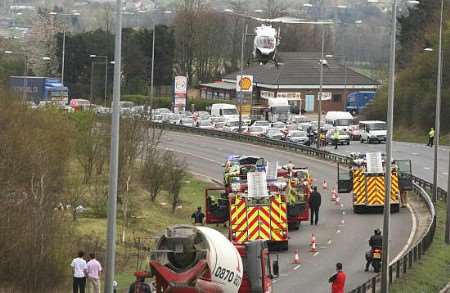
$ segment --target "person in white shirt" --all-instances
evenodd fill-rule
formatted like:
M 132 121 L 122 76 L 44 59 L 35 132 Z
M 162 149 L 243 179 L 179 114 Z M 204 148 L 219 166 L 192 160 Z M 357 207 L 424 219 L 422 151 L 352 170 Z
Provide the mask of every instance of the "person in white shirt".
M 71 266 L 73 271 L 73 293 L 85 293 L 86 277 L 87 264 L 85 260 L 83 258 L 84 254 L 83 250 L 78 252 L 78 257 L 72 260 Z
M 92 293 L 100 293 L 100 274 L 102 271 L 102 267 L 99 261 L 95 258 L 95 254 L 93 253 L 89 253 L 90 259 L 87 264 L 87 269 L 86 273 L 87 273 L 89 292 Z

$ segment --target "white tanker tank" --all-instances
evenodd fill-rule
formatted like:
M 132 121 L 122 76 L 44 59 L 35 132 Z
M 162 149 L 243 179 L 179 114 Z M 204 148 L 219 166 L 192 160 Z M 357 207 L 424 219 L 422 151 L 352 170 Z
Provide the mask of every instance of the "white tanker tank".
M 150 258 L 151 273 L 155 278 L 156 292 L 187 293 L 196 293 L 200 292 L 217 293 L 238 293 L 243 277 L 243 268 L 242 259 L 236 247 L 221 233 L 213 229 L 206 227 L 183 225 L 179 225 L 167 228 L 165 234 L 158 240 L 156 250 L 152 251 Z

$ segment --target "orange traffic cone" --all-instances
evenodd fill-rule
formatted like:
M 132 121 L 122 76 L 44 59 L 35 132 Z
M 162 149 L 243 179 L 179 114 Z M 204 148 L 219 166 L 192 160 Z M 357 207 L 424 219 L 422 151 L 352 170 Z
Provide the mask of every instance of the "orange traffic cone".
M 331 198 L 332 201 L 336 201 L 337 197 L 337 194 L 336 189 L 334 186 L 331 194 L 332 195 Z
M 300 250 L 296 249 L 294 255 L 294 257 L 292 261 L 292 264 L 299 264 L 301 263 L 299 255 L 299 251 Z
M 312 234 L 311 241 L 311 250 L 309 251 L 313 252 L 317 252 L 317 247 L 316 238 L 314 234 Z
M 335 203 L 336 201 L 336 205 L 340 205 L 340 198 L 338 194 L 336 197 Z
M 327 190 L 327 183 L 325 179 L 323 182 L 323 189 L 326 190 Z

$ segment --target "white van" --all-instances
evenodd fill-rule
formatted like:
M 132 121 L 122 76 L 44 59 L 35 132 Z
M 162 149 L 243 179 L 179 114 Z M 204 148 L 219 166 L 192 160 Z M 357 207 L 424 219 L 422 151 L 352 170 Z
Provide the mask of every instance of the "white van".
M 327 124 L 333 128 L 336 128 L 345 132 L 346 132 L 350 131 L 354 118 L 349 112 L 343 111 L 328 111 L 325 117 L 325 124 Z
M 213 104 L 211 107 L 211 116 L 216 117 L 223 117 L 227 120 L 237 120 L 239 119 L 239 115 L 236 106 L 231 104 Z
M 369 143 L 374 142 L 386 142 L 387 132 L 386 127 L 386 123 L 387 122 L 374 120 L 375 121 L 360 121 L 359 124 L 360 141 L 361 143 L 365 142 Z

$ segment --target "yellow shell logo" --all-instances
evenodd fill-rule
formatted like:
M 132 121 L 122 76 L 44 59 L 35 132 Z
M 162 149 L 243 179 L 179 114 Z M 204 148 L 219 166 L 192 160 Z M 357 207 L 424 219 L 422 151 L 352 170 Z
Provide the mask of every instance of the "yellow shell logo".
M 241 77 L 239 84 L 241 88 L 241 90 L 244 90 L 245 91 L 250 89 L 252 85 L 252 83 L 251 79 L 247 77 L 243 77 L 242 79 Z

